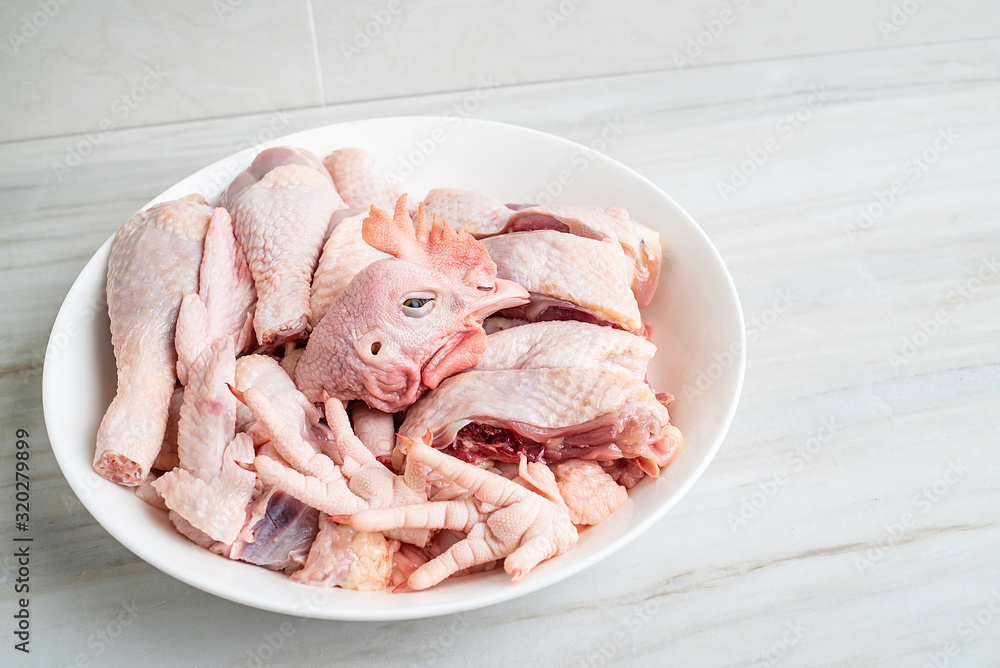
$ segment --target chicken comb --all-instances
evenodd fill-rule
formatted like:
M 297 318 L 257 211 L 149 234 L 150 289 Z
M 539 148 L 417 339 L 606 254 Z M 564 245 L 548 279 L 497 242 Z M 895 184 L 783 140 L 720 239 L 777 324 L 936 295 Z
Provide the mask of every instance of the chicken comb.
M 474 282 L 483 276 L 496 277 L 496 267 L 485 245 L 464 230 L 455 230 L 451 225 L 433 215 L 429 225 L 423 203 L 419 205 L 416 223 L 409 216 L 406 200 L 407 196 L 403 193 L 397 201 L 392 218 L 384 211 L 373 205 L 362 226 L 362 236 L 370 246 L 397 258 L 434 269 L 443 273 L 460 277 L 466 283 Z

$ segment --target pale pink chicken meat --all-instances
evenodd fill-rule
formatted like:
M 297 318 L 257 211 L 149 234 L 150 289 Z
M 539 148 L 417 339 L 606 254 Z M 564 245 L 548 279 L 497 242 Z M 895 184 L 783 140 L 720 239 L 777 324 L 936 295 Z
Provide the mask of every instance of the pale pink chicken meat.
M 255 176 L 265 168 L 254 169 L 259 162 L 274 166 L 254 183 L 244 188 L 228 207 L 234 218 L 236 235 L 246 254 L 257 292 L 258 300 L 254 317 L 254 327 L 258 342 L 264 346 L 272 346 L 301 337 L 308 332 L 310 313 L 310 284 L 334 211 L 345 207 L 324 167 L 316 168 L 310 159 L 300 158 L 300 153 L 289 153 L 287 149 L 270 149 L 259 155 L 247 173 Z M 269 151 L 281 151 L 291 161 L 273 160 Z
M 642 326 L 639 308 L 631 288 L 635 264 L 623 253 L 619 244 L 610 240 L 595 240 L 550 230 L 507 233 L 482 240 L 497 266 L 497 276 L 519 283 L 531 293 L 531 303 L 526 306 L 504 311 L 507 316 L 532 321 L 563 319 L 576 319 L 615 326 L 628 331 L 638 331 Z
M 171 518 L 189 538 L 197 532 L 215 541 L 231 545 L 245 522 L 245 510 L 255 490 L 257 477 L 236 465 L 236 461 L 251 462 L 254 455 L 252 439 L 244 434 L 236 434 L 236 401 L 228 388 L 236 381 L 237 351 L 252 339 L 252 309 L 255 299 L 255 290 L 245 258 L 235 238 L 230 216 L 224 208 L 214 210 L 205 239 L 197 293 L 185 296 L 179 312 L 175 336 L 178 375 L 185 386 L 177 433 L 178 468 L 165 473 L 154 485 L 171 513 Z
M 227 336 L 217 340 L 200 354 L 190 367 L 178 429 L 178 467 L 164 474 L 153 484 L 171 512 L 170 518 L 184 534 L 197 541 L 201 535 L 227 545 L 235 541 L 246 520 L 246 509 L 256 489 L 256 476 L 240 467 L 237 462 L 248 464 L 254 457 L 253 441 L 246 433 L 235 434 L 236 406 L 228 385 L 234 382 L 236 362 L 231 336 Z
M 255 289 L 243 252 L 235 238 L 230 215 L 222 208 L 216 208 L 213 214 L 204 242 L 204 250 L 200 267 L 198 292 L 185 296 L 179 311 L 175 335 L 178 377 L 186 387 L 178 428 L 178 454 L 180 467 L 206 481 L 218 476 L 222 469 L 223 451 L 235 436 L 236 401 L 227 388 L 236 381 L 236 355 L 252 339 L 252 312 L 255 299 Z
M 271 456 L 261 451 L 254 461 L 255 470 L 265 484 L 273 485 L 310 506 L 329 514 L 352 513 L 359 509 L 395 506 L 426 500 L 425 485 L 426 469 L 414 462 L 407 462 L 403 475 L 398 476 L 377 460 L 352 431 L 344 406 L 339 400 L 324 396 L 326 416 L 337 452 L 319 453 L 307 443 L 293 426 L 285 423 L 268 397 L 258 389 L 251 388 L 241 396 L 261 426 L 268 432 L 279 456 Z M 421 546 L 429 539 L 426 533 L 404 532 L 393 537 Z
M 429 225 L 422 207 L 415 225 L 408 215 L 405 195 L 398 200 L 393 217 L 374 207 L 364 223 L 363 236 L 372 246 L 393 256 L 370 264 L 357 274 L 331 306 L 313 333 L 296 368 L 296 383 L 310 401 L 320 402 L 323 390 L 341 400 L 359 399 L 380 410 L 393 413 L 413 403 L 426 389 L 435 387 L 445 378 L 475 365 L 485 347 L 486 336 L 481 324 L 485 317 L 498 310 L 524 304 L 528 295 L 517 283 L 496 278 L 496 268 L 482 243 L 434 218 Z
M 281 166 L 296 164 L 309 167 L 324 173 L 325 167 L 315 154 L 305 149 L 285 146 L 266 149 L 257 155 L 252 163 L 244 172 L 240 173 L 220 196 L 220 206 L 231 211 L 233 204 L 247 189 L 259 181 L 270 171 Z
M 635 269 L 631 287 L 640 308 L 647 306 L 651 300 L 657 284 L 662 260 L 662 252 L 659 233 L 631 219 L 625 209 L 617 208 L 562 205 L 549 205 L 523 208 L 512 214 L 505 231 L 510 232 L 549 229 L 598 240 L 610 239 L 619 242 L 625 254 L 634 261 Z
M 384 209 L 392 209 L 402 193 L 385 170 L 381 168 L 375 158 L 365 150 L 358 148 L 343 148 L 332 152 L 322 161 L 347 207 L 367 210 L 372 206 Z
M 429 588 L 445 578 L 503 565 L 514 580 L 577 543 L 577 527 L 598 524 L 628 501 L 627 489 L 645 475 L 656 477 L 683 449 L 683 436 L 670 422 L 669 395 L 655 395 L 644 379 L 654 349 L 639 313 L 654 291 L 662 258 L 658 234 L 632 220 L 623 209 L 503 204 L 488 194 L 437 188 L 412 210 L 389 177 L 363 149 L 336 150 L 322 162 L 305 149 L 285 147 L 264 151 L 237 177 L 197 236 L 200 267 L 165 311 L 174 335 L 168 405 L 175 402 L 177 445 L 160 451 L 156 464 L 173 470 L 149 477 L 136 495 L 167 510 L 178 532 L 219 555 L 282 570 L 303 584 L 361 590 Z M 102 460 L 112 479 L 132 485 L 144 478 L 150 467 L 99 445 L 94 468 Z M 155 285 L 151 300 L 161 300 L 128 326 L 148 326 L 160 316 L 163 286 Z M 393 413 L 408 408 L 397 437 Z M 255 342 L 266 355 L 240 356 Z M 494 334 L 487 336 L 482 321 L 492 314 Z M 178 263 L 152 258 L 173 272 Z M 139 272 L 148 257 L 130 260 Z M 157 401 L 164 392 L 153 377 Z
M 230 214 L 222 207 L 214 209 L 204 241 L 204 250 L 199 272 L 198 292 L 184 296 L 178 316 L 175 343 L 178 357 L 177 368 L 179 381 L 186 385 L 188 368 L 201 353 L 216 340 L 227 337 L 233 338 L 235 353 L 243 352 L 253 339 L 253 311 L 256 300 L 256 291 L 245 255 L 236 239 Z
M 176 382 L 174 336 L 178 311 L 183 297 L 197 290 L 203 242 L 213 208 L 194 201 L 178 200 L 156 205 L 135 215 L 118 230 L 112 245 L 108 269 L 107 292 L 111 331 L 118 372 L 117 393 L 98 429 L 94 466 L 97 473 L 117 483 L 133 486 L 144 480 L 160 449 L 166 428 L 169 406 Z
M 503 558 L 505 571 L 518 581 L 540 562 L 563 553 L 578 542 L 578 534 L 565 508 L 499 475 L 458 460 L 429 446 L 426 440 L 408 442 L 408 460 L 414 459 L 473 493 L 471 498 L 461 500 L 423 503 L 392 508 L 364 510 L 344 519 L 357 531 L 424 530 L 448 529 L 465 533 L 466 537 L 450 547 L 442 554 L 416 569 L 405 583 L 412 590 L 425 589 L 460 571 Z
M 654 477 L 673 460 L 684 445 L 680 431 L 670 423 L 670 414 L 645 382 L 620 371 L 604 369 L 543 369 L 468 371 L 448 379 L 410 408 L 400 429 L 393 461 L 405 450 L 403 438 L 415 439 L 430 429 L 434 446 L 469 461 L 492 460 L 516 462 L 523 453 L 531 460 L 549 463 L 572 458 L 609 462 L 625 458 L 632 460 L 647 474 Z
M 314 404 L 306 399 L 296 387 L 291 377 L 273 357 L 255 354 L 241 357 L 237 360 L 235 389 L 239 392 L 245 392 L 253 388 L 259 390 L 267 396 L 285 424 L 294 425 L 300 436 L 313 444 L 314 449 L 321 449 L 320 439 L 324 437 L 319 426 L 321 415 Z M 255 426 L 255 419 L 247 408 L 241 403 L 237 403 L 237 429 L 248 433 L 253 437 L 258 448 L 268 441 L 269 437 L 264 430 Z
M 558 368 L 604 368 L 622 371 L 640 380 L 645 378 L 648 364 L 656 351 L 656 346 L 648 340 L 620 330 L 577 321 L 551 321 L 526 324 L 488 334 L 486 350 L 475 368 L 479 370 L 503 369 Z
M 388 253 L 375 249 L 365 241 L 362 235 L 363 220 L 369 215 L 365 212 L 344 219 L 333 230 L 325 243 L 312 281 L 310 302 L 311 312 L 311 322 L 314 328 L 320 322 L 332 303 L 340 296 L 358 273 L 373 262 L 391 257 Z
M 347 525 L 335 523 L 321 514 L 319 521 L 319 531 L 311 547 L 303 568 L 290 577 L 294 581 L 315 586 L 334 587 L 362 591 L 379 591 L 389 586 L 392 568 L 389 543 L 380 532 L 359 532 Z
M 223 452 L 235 435 L 236 411 L 236 402 L 228 386 L 235 382 L 236 360 L 232 339 L 225 337 L 217 340 L 204 350 L 191 365 L 185 389 L 185 399 L 181 408 L 178 429 L 178 451 L 179 467 L 207 481 L 219 475 L 223 464 Z
M 569 510 L 572 521 L 577 525 L 595 525 L 605 520 L 628 500 L 627 488 L 617 483 L 596 461 L 571 459 L 554 464 L 552 468 L 557 483 L 558 491 Z
M 351 409 L 354 431 L 358 438 L 375 457 L 385 463 L 391 455 L 394 446 L 395 436 L 395 431 L 393 415 L 372 408 L 361 402 L 353 402 Z
M 490 195 L 468 190 L 445 188 L 436 188 L 428 192 L 423 201 L 428 215 L 437 215 L 457 229 L 463 229 L 478 238 L 495 235 L 504 231 L 514 211 L 509 208 Z
M 175 386 L 168 409 L 168 417 L 163 441 L 159 452 L 152 465 L 153 470 L 169 471 L 178 465 L 177 442 L 180 409 L 183 403 L 183 386 Z
M 339 400 L 327 397 L 325 407 L 337 454 L 318 452 L 305 441 L 295 427 L 285 422 L 267 395 L 254 387 L 241 394 L 242 398 L 257 420 L 270 436 L 281 459 L 262 453 L 254 459 L 254 465 L 263 482 L 276 486 L 307 504 L 329 514 L 349 513 L 363 507 L 381 507 L 424 498 L 424 470 L 411 467 L 403 476 L 398 476 L 381 464 L 352 431 L 345 409 Z
M 246 509 L 253 495 L 256 476 L 239 465 L 251 462 L 254 455 L 252 439 L 245 434 L 237 434 L 225 448 L 222 466 L 218 475 L 207 480 L 180 468 L 164 474 L 154 483 L 154 487 L 160 492 L 168 508 L 211 539 L 228 545 L 235 542 L 246 520 Z

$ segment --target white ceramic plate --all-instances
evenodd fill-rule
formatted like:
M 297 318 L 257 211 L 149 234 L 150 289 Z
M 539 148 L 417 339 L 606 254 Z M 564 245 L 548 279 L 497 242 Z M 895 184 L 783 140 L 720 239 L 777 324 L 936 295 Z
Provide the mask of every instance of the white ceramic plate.
M 484 191 L 505 202 L 547 202 L 625 207 L 637 219 L 661 232 L 668 252 L 654 302 L 643 312 L 659 348 L 648 375 L 655 390 L 677 395 L 670 413 L 686 438 L 686 448 L 658 480 L 645 479 L 631 492 L 629 502 L 601 525 L 582 531 L 578 545 L 566 554 L 541 564 L 519 583 L 512 583 L 502 569 L 447 581 L 430 590 L 396 595 L 316 588 L 292 582 L 285 576 L 253 565 L 226 560 L 192 544 L 172 529 L 165 514 L 137 499 L 131 490 L 99 478 L 92 470 L 96 431 L 115 392 L 115 368 L 104 295 L 105 277 L 111 239 L 96 252 L 71 288 L 54 323 L 43 372 L 43 402 L 46 425 L 54 454 L 71 486 L 94 518 L 128 549 L 160 570 L 195 587 L 234 601 L 276 612 L 339 620 L 388 620 L 426 617 L 482 607 L 531 593 L 581 571 L 631 542 L 677 503 L 707 467 L 726 435 L 737 405 L 745 367 L 745 339 L 742 312 L 732 280 L 717 251 L 694 220 L 651 182 L 619 163 L 575 143 L 529 129 L 490 122 L 444 118 L 410 117 L 369 120 L 330 126 L 290 135 L 215 163 L 169 188 L 149 204 L 200 192 L 212 201 L 261 149 L 275 145 L 303 146 L 322 157 L 339 147 L 363 147 L 403 179 L 411 199 L 419 199 L 432 187 L 453 187 Z

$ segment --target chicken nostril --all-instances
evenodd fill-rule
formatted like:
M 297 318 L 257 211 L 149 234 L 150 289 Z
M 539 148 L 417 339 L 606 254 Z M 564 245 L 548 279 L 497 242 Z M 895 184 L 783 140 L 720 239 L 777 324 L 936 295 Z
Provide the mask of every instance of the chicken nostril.
M 379 353 L 382 344 L 377 341 L 371 344 L 371 351 L 372 355 L 376 355 Z

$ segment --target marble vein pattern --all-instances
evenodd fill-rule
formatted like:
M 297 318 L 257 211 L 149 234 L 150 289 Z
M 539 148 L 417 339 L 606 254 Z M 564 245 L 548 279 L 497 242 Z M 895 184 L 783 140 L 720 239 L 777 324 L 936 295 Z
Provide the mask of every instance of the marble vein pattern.
M 653 180 L 698 219 L 733 273 L 748 325 L 748 364 L 743 398 L 728 438 L 706 474 L 678 506 L 631 545 L 573 578 L 533 595 L 461 615 L 400 623 L 336 623 L 282 616 L 217 599 L 156 571 L 115 542 L 85 511 L 51 456 L 41 416 L 41 369 L 46 340 L 60 302 L 87 259 L 130 214 L 175 181 L 273 131 L 289 132 L 352 119 L 401 114 L 441 114 L 475 93 L 474 76 L 454 84 L 461 90 L 289 110 L 277 121 L 276 111 L 114 129 L 75 169 L 59 175 L 53 165 L 65 153 L 66 135 L 0 143 L 0 435 L 0 497 L 13 496 L 13 434 L 18 427 L 31 432 L 34 547 L 32 578 L 33 654 L 25 658 L 4 644 L 4 665 L 393 665 L 719 666 L 992 665 L 1000 653 L 1000 505 L 997 500 L 1000 381 L 1000 158 L 1000 39 L 911 44 L 890 42 L 878 49 L 633 73 L 604 72 L 597 78 L 499 86 L 469 116 L 524 125 L 597 147 Z M 12 609 L 16 562 L 7 548 L 0 555 L 4 609 Z M 945 11 L 928 2 L 910 20 L 915 24 Z M 0 544 L 10 545 L 11 526 L 0 524 Z M 579 22 L 597 12 L 580 4 Z M 987 30 L 963 18 L 962 30 Z

